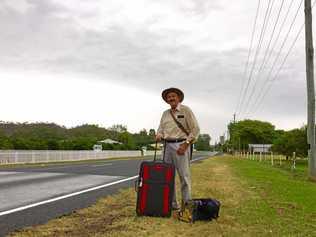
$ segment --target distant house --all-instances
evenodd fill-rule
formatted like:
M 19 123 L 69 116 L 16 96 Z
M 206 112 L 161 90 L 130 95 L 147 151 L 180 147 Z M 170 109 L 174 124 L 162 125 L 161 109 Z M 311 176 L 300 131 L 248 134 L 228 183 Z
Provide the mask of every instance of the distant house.
M 270 152 L 272 145 L 273 144 L 248 144 L 249 150 L 251 152 L 258 153 L 263 152 L 261 153 L 266 153 Z
M 98 141 L 98 143 L 113 144 L 121 144 L 123 143 L 110 139 L 106 139 L 104 140 Z
M 104 139 L 106 140 L 102 140 L 97 142 L 98 144 L 93 145 L 93 150 L 96 151 L 102 151 L 102 147 L 101 143 L 108 144 L 123 144 L 123 143 L 110 139 Z

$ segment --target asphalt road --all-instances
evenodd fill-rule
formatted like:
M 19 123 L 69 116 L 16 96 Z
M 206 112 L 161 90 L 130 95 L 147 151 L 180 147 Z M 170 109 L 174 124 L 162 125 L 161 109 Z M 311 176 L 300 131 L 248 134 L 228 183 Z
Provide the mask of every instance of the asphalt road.
M 69 163 L 54 165 L 34 167 L 8 168 L 0 168 L 0 236 L 3 236 L 11 231 L 27 226 L 35 225 L 44 223 L 51 219 L 70 213 L 77 209 L 83 208 L 95 203 L 97 199 L 116 192 L 122 188 L 131 187 L 134 183 L 135 178 L 137 177 L 140 164 L 143 160 L 139 159 L 131 159 L 129 160 L 107 160 L 79 164 Z M 195 161 L 212 156 L 215 153 L 200 153 L 193 156 Z

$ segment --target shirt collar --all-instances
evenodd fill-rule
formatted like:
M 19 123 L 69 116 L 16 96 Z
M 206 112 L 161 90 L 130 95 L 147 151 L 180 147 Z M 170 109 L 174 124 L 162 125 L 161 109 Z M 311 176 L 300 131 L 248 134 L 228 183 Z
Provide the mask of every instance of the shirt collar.
M 178 107 L 176 107 L 174 112 L 178 111 L 179 112 L 180 112 L 180 108 L 181 104 L 179 102 L 177 106 Z M 173 111 L 172 107 L 171 110 L 172 111 Z
M 180 109 L 181 103 L 179 103 L 176 108 L 176 111 L 180 111 Z

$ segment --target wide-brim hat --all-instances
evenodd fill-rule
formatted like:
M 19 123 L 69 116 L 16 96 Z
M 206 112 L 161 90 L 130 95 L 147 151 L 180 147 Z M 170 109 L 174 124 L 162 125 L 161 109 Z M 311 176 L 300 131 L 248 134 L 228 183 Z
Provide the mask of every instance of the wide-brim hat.
M 180 89 L 176 88 L 167 88 L 169 89 L 165 89 L 162 93 L 162 97 L 165 102 L 167 102 L 167 94 L 171 93 L 169 92 L 173 92 L 175 93 L 179 96 L 180 102 L 182 102 L 184 98 L 184 94 Z

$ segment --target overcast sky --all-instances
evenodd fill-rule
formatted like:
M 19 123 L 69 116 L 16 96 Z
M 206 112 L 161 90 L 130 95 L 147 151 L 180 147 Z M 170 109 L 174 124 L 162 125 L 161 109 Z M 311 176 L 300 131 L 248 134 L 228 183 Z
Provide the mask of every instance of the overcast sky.
M 184 91 L 185 97 L 183 104 L 190 106 L 199 121 L 202 133 L 209 133 L 214 141 L 226 131 L 226 126 L 232 118 L 237 106 L 242 85 L 246 85 L 253 68 L 248 91 L 237 119 L 249 118 L 269 121 L 280 129 L 290 129 L 299 127 L 306 123 L 306 94 L 304 36 L 303 30 L 278 77 L 274 77 L 304 20 L 302 4 L 288 39 L 284 41 L 294 16 L 302 0 L 285 0 L 270 44 L 271 56 L 258 74 L 270 39 L 282 0 L 261 0 L 255 33 L 247 72 L 245 70 L 258 1 L 250 0 L 183 0 L 179 1 L 163 0 L 104 1 L 64 0 L 0 0 L 0 73 L 1 89 L 0 98 L 2 102 L 0 120 L 19 122 L 52 122 L 70 127 L 86 123 L 109 127 L 114 124 L 125 124 L 131 132 L 136 132 L 142 129 L 157 128 L 162 112 L 169 107 L 161 98 L 161 90 L 172 86 L 180 88 Z M 272 6 L 270 16 L 255 65 L 253 67 L 254 57 L 265 15 L 269 2 Z M 252 104 L 272 79 L 273 83 L 261 105 L 257 108 Z M 285 42 L 279 58 L 276 58 L 283 41 Z M 252 98 L 247 100 L 252 93 L 253 84 L 257 82 Z M 282 30 L 276 42 L 279 29 Z M 290 9 L 286 19 L 286 9 Z M 284 27 L 280 27 L 285 18 Z M 275 67 L 271 66 L 276 61 Z

